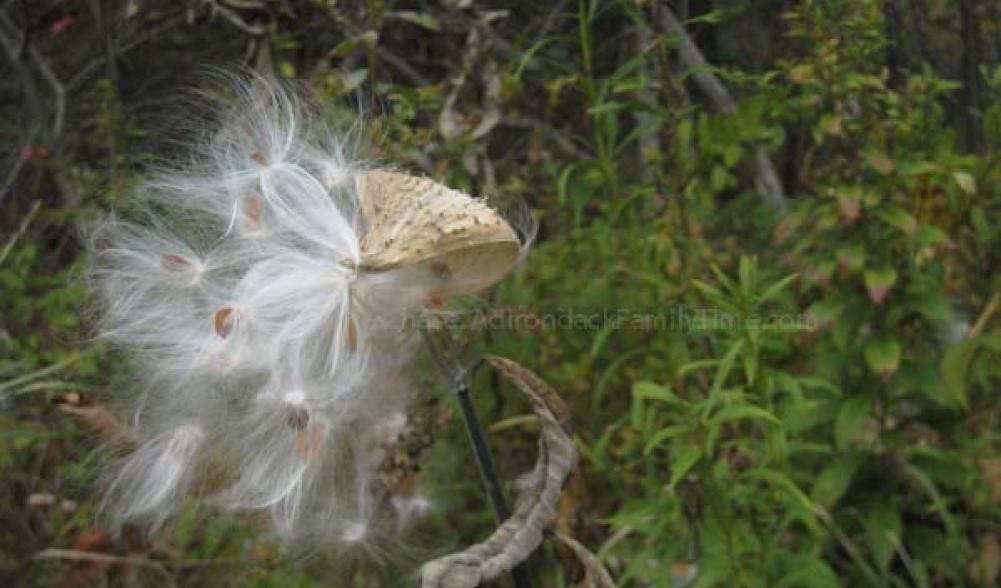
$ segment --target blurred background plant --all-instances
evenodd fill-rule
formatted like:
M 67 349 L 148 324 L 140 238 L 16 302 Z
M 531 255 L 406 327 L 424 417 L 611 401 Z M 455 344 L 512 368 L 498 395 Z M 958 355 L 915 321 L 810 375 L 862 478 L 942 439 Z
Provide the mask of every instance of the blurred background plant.
M 352 119 L 362 110 L 378 158 L 501 202 L 526 201 L 542 221 L 538 245 L 524 268 L 488 300 L 492 329 L 465 329 L 473 349 L 507 355 L 534 369 L 564 395 L 574 416 L 583 469 L 569 484 L 561 524 L 601 556 L 622 586 L 994 586 L 1001 570 L 1001 483 L 999 379 L 1001 282 L 1001 6 L 991 0 L 552 1 L 548 2 L 249 0 L 7 0 L 0 3 L 0 131 L 5 146 L 0 176 L 0 583 L 6 586 L 166 585 L 235 586 L 404 586 L 417 581 L 356 562 L 295 561 L 246 521 L 234 521 L 196 505 L 156 536 L 132 528 L 116 538 L 95 518 L 100 468 L 114 452 L 102 442 L 103 408 L 130 388 L 117 355 L 90 340 L 78 270 L 86 261 L 77 227 L 125 200 L 144 163 L 171 150 L 170 119 L 185 113 L 173 99 L 203 78 L 205 66 L 250 68 L 298 81 L 336 117 Z M 422 463 L 434 507 L 412 561 L 483 538 L 493 524 L 460 428 L 450 421 L 448 402 L 428 425 L 437 441 Z M 474 385 L 504 479 L 511 482 L 534 458 L 536 433 L 525 405 L 485 373 Z M 539 586 L 570 586 L 577 580 L 556 551 L 538 554 L 528 565 Z

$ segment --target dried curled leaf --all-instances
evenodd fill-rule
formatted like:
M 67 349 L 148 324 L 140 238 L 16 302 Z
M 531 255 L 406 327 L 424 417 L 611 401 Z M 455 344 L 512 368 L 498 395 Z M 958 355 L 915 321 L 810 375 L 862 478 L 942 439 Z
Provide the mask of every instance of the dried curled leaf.
M 462 552 L 445 556 L 424 564 L 421 571 L 423 588 L 473 588 L 481 583 L 495 578 L 523 562 L 541 543 L 545 531 L 551 526 L 557 515 L 557 507 L 564 482 L 576 461 L 576 449 L 569 433 L 569 419 L 565 406 L 554 391 L 533 373 L 513 361 L 503 358 L 492 356 L 486 360 L 527 395 L 541 424 L 542 433 L 539 444 L 539 453 L 534 469 L 517 482 L 520 491 L 512 515 L 484 542 L 473 546 Z
M 53 397 L 52 401 L 60 411 L 73 416 L 86 426 L 109 440 L 126 445 L 137 445 L 141 443 L 141 438 L 130 428 L 125 425 L 104 405 L 82 394 L 71 392 Z

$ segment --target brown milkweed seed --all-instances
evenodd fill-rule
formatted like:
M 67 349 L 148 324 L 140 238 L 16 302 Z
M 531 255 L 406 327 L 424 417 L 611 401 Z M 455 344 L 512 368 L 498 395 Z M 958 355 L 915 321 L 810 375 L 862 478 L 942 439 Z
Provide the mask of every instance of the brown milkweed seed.
M 237 320 L 237 315 L 233 308 L 229 307 L 222 307 L 215 312 L 213 321 L 215 330 L 220 337 L 225 338 L 232 332 Z

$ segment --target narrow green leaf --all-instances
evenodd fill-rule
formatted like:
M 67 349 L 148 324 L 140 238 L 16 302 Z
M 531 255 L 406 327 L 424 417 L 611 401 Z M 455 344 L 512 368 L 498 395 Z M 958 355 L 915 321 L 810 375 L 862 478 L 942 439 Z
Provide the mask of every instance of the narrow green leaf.
M 915 217 L 902 207 L 892 204 L 885 204 L 876 211 L 876 216 L 889 225 L 899 229 L 907 235 L 912 237 L 917 233 L 918 227 L 918 222 Z
M 969 371 L 976 348 L 976 341 L 962 341 L 946 350 L 940 363 L 940 368 L 943 379 L 956 402 L 964 408 L 968 408 L 967 381 L 969 377 Z
M 429 13 L 406 10 L 389 12 L 387 16 L 417 25 L 430 31 L 437 32 L 441 31 L 441 23 L 436 17 Z
M 741 420 L 758 420 L 767 422 L 777 425 L 782 425 L 781 421 L 774 415 L 770 412 L 762 408 L 753 405 L 745 404 L 725 407 L 716 413 L 710 421 L 711 425 L 720 425 L 729 422 Z
M 633 396 L 638 399 L 646 399 L 659 401 L 669 405 L 680 406 L 686 405 L 683 401 L 670 391 L 669 387 L 660 385 L 649 381 L 641 381 L 634 384 L 632 390 Z
M 664 443 L 664 442 L 679 436 L 684 435 L 691 431 L 691 426 L 687 425 L 675 425 L 660 430 L 650 436 L 644 448 L 644 455 L 649 455 L 655 449 Z
M 708 412 L 717 401 L 720 393 L 733 368 L 734 364 L 744 345 L 743 340 L 738 339 L 734 343 L 722 358 L 716 371 L 709 395 L 709 401 L 703 414 L 703 419 L 707 416 Z
M 759 303 L 770 301 L 783 291 L 795 280 L 799 277 L 799 274 L 793 273 L 781 279 L 777 282 L 771 285 L 762 292 L 758 298 Z
M 811 495 L 814 501 L 828 510 L 832 510 L 844 495 L 851 483 L 862 462 L 861 458 L 851 455 L 843 455 L 838 457 L 823 468 L 815 480 L 811 491 Z
M 863 512 L 863 526 L 865 530 L 866 539 L 877 567 L 885 573 L 888 569 L 896 550 L 895 545 L 902 533 L 902 522 L 899 508 L 894 500 L 888 497 L 874 497 L 865 506 Z
M 679 482 L 683 479 L 692 468 L 702 458 L 702 451 L 696 446 L 690 445 L 686 445 L 678 452 L 673 456 L 671 467 L 671 477 L 668 485 L 673 488 Z

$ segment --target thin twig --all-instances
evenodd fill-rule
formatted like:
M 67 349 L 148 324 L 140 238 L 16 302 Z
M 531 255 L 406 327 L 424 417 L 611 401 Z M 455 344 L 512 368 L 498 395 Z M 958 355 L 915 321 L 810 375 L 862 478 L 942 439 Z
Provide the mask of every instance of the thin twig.
M 3 183 L 0 187 L 0 201 L 4 200 L 7 194 L 12 188 L 18 177 L 26 159 L 23 153 L 26 147 L 30 147 L 34 143 L 37 133 L 37 129 L 33 128 L 29 132 L 26 140 L 23 146 L 14 155 L 15 159 L 5 178 Z
M 41 202 L 40 200 L 35 200 L 31 208 L 21 221 L 17 229 L 7 242 L 0 254 L 0 266 L 3 263 L 16 243 L 23 235 L 39 210 Z M 6 190 L 0 191 L 0 200 L 6 191 Z
M 169 586 L 176 586 L 173 576 L 161 563 L 144 557 L 130 557 L 78 550 L 50 548 L 39 552 L 34 555 L 34 559 L 38 560 L 45 559 L 50 559 L 80 561 L 108 564 L 128 565 L 148 568 L 157 571 L 167 579 Z
M 996 313 L 1001 303 L 1001 294 L 995 293 L 990 299 L 973 326 L 967 334 L 967 340 L 972 340 L 980 335 L 990 320 Z
M 671 35 L 677 38 L 677 49 L 679 60 L 688 69 L 693 80 L 719 110 L 725 113 L 733 113 L 736 109 L 736 102 L 730 93 L 715 74 L 711 71 L 711 67 L 699 49 L 669 6 L 663 4 L 660 8 L 660 22 L 664 29 Z M 786 204 L 784 190 L 775 167 L 764 147 L 758 146 L 755 151 L 755 165 L 757 173 L 757 184 L 764 200 L 777 210 L 784 211 Z
M 89 0 L 90 10 L 98 26 L 98 33 L 104 41 L 104 46 L 106 59 L 105 62 L 107 74 L 112 87 L 117 91 L 118 87 L 117 60 L 117 53 L 115 49 L 115 40 L 107 29 L 107 20 L 105 17 L 101 0 Z
M 55 143 L 62 134 L 64 123 L 66 107 L 66 88 L 59 78 L 52 69 L 48 62 L 31 44 L 27 42 L 26 47 L 27 53 L 31 58 L 41 75 L 51 87 L 55 101 L 55 112 L 52 125 L 52 142 Z M 4 12 L 0 11 L 0 23 L 6 36 L 15 36 L 12 31 L 17 29 Z

